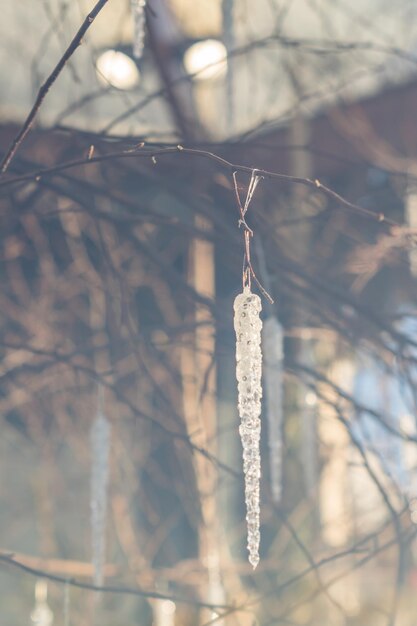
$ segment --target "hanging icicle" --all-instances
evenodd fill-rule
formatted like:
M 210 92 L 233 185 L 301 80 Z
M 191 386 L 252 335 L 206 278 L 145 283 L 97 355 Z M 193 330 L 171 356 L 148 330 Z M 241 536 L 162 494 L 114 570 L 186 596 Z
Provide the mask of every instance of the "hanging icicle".
M 70 585 L 68 579 L 65 584 L 64 591 L 64 608 L 63 612 L 64 616 L 64 626 L 70 626 Z
M 109 467 L 109 456 L 111 427 L 100 407 L 97 416 L 92 424 L 91 433 L 91 520 L 92 546 L 92 557 L 94 573 L 93 577 L 95 585 L 101 586 L 103 582 L 103 572 L 105 560 L 105 536 L 107 516 L 107 498 Z
M 223 38 L 225 46 L 228 52 L 233 48 L 234 44 L 234 10 L 235 0 L 223 0 L 222 5 L 223 34 Z
M 407 225 L 413 232 L 417 232 L 417 188 L 415 183 L 410 180 L 407 187 L 405 199 L 405 217 Z M 411 274 L 415 277 L 417 277 L 417 246 L 415 244 L 410 246 L 409 255 L 409 261 Z
M 260 436 L 261 424 L 260 420 L 262 391 L 261 381 L 262 373 L 262 361 L 261 338 L 262 323 L 260 318 L 261 304 L 260 296 L 251 293 L 251 280 L 255 281 L 262 294 L 273 304 L 273 300 L 257 278 L 251 260 L 251 240 L 254 231 L 246 223 L 246 215 L 258 184 L 262 177 L 253 169 L 244 204 L 242 205 L 237 179 L 237 172 L 233 173 L 234 190 L 240 217 L 238 224 L 243 230 L 244 255 L 242 276 L 243 292 L 236 297 L 234 303 L 234 326 L 236 333 L 236 376 L 238 383 L 238 409 L 241 422 L 239 429 L 243 448 L 243 465 L 245 480 L 245 498 L 247 513 L 247 539 L 250 562 L 255 569 L 259 561 L 260 525 L 260 500 L 259 496 L 261 468 L 260 449 Z
M 176 606 L 174 602 L 169 600 L 156 599 L 152 604 L 154 621 L 153 622 L 153 626 L 174 626 L 175 624 Z
M 303 469 L 305 486 L 308 497 L 314 497 L 318 483 L 318 469 L 317 446 L 317 397 L 314 391 L 309 390 L 305 395 L 301 413 L 301 431 L 302 435 L 301 456 L 301 461 Z
M 234 83 L 233 78 L 233 70 L 231 53 L 235 46 L 234 12 L 235 4 L 235 0 L 223 0 L 222 5 L 223 37 L 223 42 L 227 52 L 227 67 L 226 84 L 227 120 L 229 127 L 231 127 L 233 122 L 234 107 L 233 96 L 233 87 Z M 233 128 L 229 128 L 230 132 L 232 132 Z
M 260 472 L 260 436 L 261 424 L 260 419 L 262 391 L 261 381 L 262 365 L 261 336 L 262 323 L 259 314 L 262 308 L 260 297 L 252 293 L 249 286 L 245 286 L 242 293 L 235 298 L 234 305 L 234 326 L 236 334 L 236 376 L 238 383 L 238 407 L 241 423 L 239 428 L 243 449 L 243 456 L 245 483 L 245 498 L 247 513 L 247 543 L 250 563 L 255 569 L 259 561 L 260 525 L 260 503 L 259 494 Z
M 31 614 L 31 622 L 36 626 L 51 626 L 53 623 L 53 614 L 47 602 L 47 582 L 45 579 L 41 579 L 36 582 L 35 589 L 35 606 Z
M 145 38 L 146 15 L 145 17 L 146 0 L 131 0 L 131 6 L 134 24 L 133 47 L 133 56 L 138 60 L 142 57 L 144 48 Z
M 262 332 L 262 348 L 264 363 L 264 377 L 266 393 L 266 406 L 268 425 L 268 439 L 272 498 L 277 504 L 280 500 L 282 491 L 282 440 L 283 418 L 283 343 L 284 335 L 282 327 L 276 317 L 272 316 L 265 321 Z

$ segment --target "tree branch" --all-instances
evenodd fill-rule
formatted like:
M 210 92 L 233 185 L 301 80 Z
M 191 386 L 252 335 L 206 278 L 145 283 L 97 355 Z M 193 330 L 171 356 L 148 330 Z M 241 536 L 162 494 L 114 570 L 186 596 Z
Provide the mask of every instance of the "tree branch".
M 47 94 L 68 61 L 82 42 L 83 37 L 97 16 L 109 0 L 99 0 L 93 9 L 87 16 L 59 61 L 49 76 L 40 88 L 34 104 L 21 129 L 12 142 L 0 165 L 0 175 L 5 173 L 8 169 L 10 164 L 21 144 L 30 130 L 33 124 L 37 114 Z
M 212 604 L 173 595 L 169 595 L 153 591 L 147 591 L 139 588 L 112 586 L 97 586 L 91 583 L 81 582 L 73 578 L 68 578 L 56 575 L 43 570 L 31 567 L 17 560 L 10 554 L 0 554 L 0 561 L 25 572 L 30 575 L 40 578 L 44 578 L 60 584 L 69 585 L 82 589 L 91 591 L 129 595 L 133 595 L 151 599 L 162 599 L 210 609 L 218 611 L 219 609 L 228 610 L 234 610 L 229 606 Z

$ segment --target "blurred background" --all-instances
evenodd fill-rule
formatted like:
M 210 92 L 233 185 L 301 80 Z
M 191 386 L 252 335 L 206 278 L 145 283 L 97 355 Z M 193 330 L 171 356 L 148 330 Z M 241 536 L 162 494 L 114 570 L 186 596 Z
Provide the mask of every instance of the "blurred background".
M 413 1 L 347 0 L 86 0 L 3 0 L 0 27 L 0 157 L 4 158 L 0 186 L 0 423 L 0 623 L 75 626 L 237 626 L 269 625 L 414 626 L 416 622 L 417 558 L 417 127 L 417 7 Z M 271 304 L 253 280 L 252 288 L 262 296 L 264 379 L 261 451 L 261 560 L 255 572 L 247 561 L 244 488 L 237 397 L 233 300 L 242 289 L 243 240 L 236 195 L 244 202 L 252 178 L 260 176 L 246 216 L 252 232 L 252 263 L 258 279 L 275 301 Z M 40 92 L 32 127 L 12 155 L 9 151 Z M 42 87 L 69 46 L 70 53 L 46 90 Z M 70 48 L 82 23 L 88 26 Z

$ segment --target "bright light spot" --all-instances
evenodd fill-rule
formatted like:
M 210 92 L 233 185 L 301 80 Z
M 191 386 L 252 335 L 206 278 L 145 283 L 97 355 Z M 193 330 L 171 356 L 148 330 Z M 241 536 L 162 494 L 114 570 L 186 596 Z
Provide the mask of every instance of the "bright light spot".
M 220 41 L 212 39 L 208 39 L 191 45 L 186 51 L 184 57 L 184 65 L 188 74 L 196 74 L 194 78 L 197 80 L 208 80 L 218 78 L 222 76 L 226 73 L 227 63 L 227 51 L 225 47 Z
M 411 514 L 411 519 L 414 524 L 417 524 L 417 511 L 412 511 Z
M 317 402 L 317 398 L 316 394 L 312 391 L 308 391 L 306 394 L 305 398 L 305 402 L 307 405 L 312 407 L 316 405 Z
M 136 86 L 139 82 L 140 78 L 140 74 L 135 62 L 127 55 L 121 52 L 114 50 L 107 50 L 100 55 L 96 62 L 96 70 L 99 81 L 105 86 L 110 85 L 122 90 L 129 90 Z
M 174 614 L 176 610 L 176 606 L 174 602 L 170 600 L 164 600 L 162 603 L 161 608 L 161 612 L 165 615 L 172 615 Z

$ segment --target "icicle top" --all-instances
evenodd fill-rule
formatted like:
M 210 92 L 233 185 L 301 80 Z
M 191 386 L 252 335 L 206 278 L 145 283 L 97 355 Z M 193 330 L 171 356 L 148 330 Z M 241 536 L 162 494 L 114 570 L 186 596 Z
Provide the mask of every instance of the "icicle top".
M 246 316 L 241 314 L 247 311 L 245 310 L 249 308 L 249 313 L 259 313 L 262 309 L 262 305 L 260 297 L 256 294 L 252 293 L 249 286 L 246 285 L 243 289 L 243 292 L 237 295 L 234 302 L 234 308 L 235 312 L 240 314 L 240 317 L 244 317 Z M 236 319 L 235 324 L 236 326 Z
M 264 359 L 267 365 L 275 366 L 281 363 L 283 359 L 283 349 L 284 331 L 279 321 L 274 315 L 266 319 L 264 323 L 262 337 L 262 342 L 264 355 Z
M 35 588 L 35 597 L 36 603 L 31 615 L 31 622 L 36 626 L 51 626 L 53 622 L 53 613 L 47 602 L 47 582 L 43 578 L 37 581 Z
M 234 321 L 234 326 L 236 333 L 236 358 L 237 364 L 236 373 L 239 395 L 239 416 L 246 414 L 246 419 L 251 419 L 247 412 L 249 404 L 255 403 L 256 411 L 260 414 L 260 403 L 262 395 L 261 380 L 262 369 L 261 336 L 262 322 L 259 316 L 262 306 L 260 297 L 250 291 L 250 287 L 245 287 L 242 293 L 236 296 L 234 303 L 235 316 Z M 249 423 L 254 426 L 252 419 Z
M 102 451 L 102 446 L 106 446 L 105 451 L 106 456 L 107 454 L 107 447 L 110 436 L 111 426 L 104 414 L 100 411 L 95 419 L 92 424 L 91 429 L 91 435 L 92 445 L 99 449 L 99 451 Z

